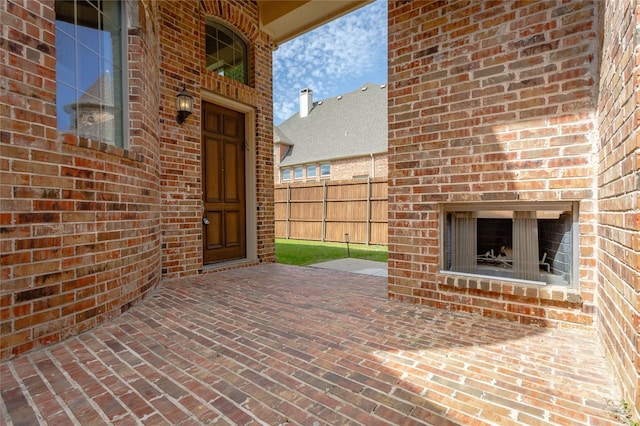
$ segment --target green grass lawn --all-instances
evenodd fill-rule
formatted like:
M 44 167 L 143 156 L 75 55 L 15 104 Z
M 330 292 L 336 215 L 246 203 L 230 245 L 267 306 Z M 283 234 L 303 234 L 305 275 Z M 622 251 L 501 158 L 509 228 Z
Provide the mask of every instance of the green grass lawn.
M 279 263 L 303 266 L 338 259 L 347 258 L 348 256 L 346 243 L 332 243 L 312 241 L 276 239 L 276 261 Z M 387 262 L 388 256 L 387 246 L 379 246 L 356 244 L 349 243 L 349 257 L 376 261 Z

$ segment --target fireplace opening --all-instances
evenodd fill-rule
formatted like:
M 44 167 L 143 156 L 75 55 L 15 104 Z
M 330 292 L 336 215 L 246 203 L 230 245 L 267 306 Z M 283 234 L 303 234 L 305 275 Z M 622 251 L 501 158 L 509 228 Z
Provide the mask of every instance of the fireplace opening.
M 450 271 L 531 281 L 543 285 L 557 285 L 570 286 L 572 281 L 574 236 L 575 227 L 573 210 L 486 210 L 485 209 L 445 211 L 446 225 L 445 269 Z

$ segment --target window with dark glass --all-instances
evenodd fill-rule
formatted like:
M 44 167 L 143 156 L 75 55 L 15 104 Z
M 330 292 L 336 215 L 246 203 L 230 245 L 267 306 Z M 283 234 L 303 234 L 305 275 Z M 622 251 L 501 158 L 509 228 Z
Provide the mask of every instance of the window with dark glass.
M 443 270 L 454 272 L 528 281 L 544 285 L 574 286 L 576 282 L 576 253 L 578 242 L 577 206 L 572 203 L 515 204 L 498 205 L 484 204 L 462 205 L 449 205 L 443 207 Z
M 55 30 L 56 42 L 56 103 L 59 131 L 75 133 L 77 136 L 124 147 L 125 109 L 124 99 L 125 87 L 123 60 L 126 38 L 123 34 L 123 12 L 124 2 L 113 0 L 57 0 L 55 4 L 56 22 Z
M 207 20 L 206 25 L 206 40 L 205 44 L 206 52 L 206 68 L 211 71 L 229 78 L 244 84 L 248 84 L 248 74 L 247 45 L 237 34 L 227 27 L 220 23 L 212 20 Z

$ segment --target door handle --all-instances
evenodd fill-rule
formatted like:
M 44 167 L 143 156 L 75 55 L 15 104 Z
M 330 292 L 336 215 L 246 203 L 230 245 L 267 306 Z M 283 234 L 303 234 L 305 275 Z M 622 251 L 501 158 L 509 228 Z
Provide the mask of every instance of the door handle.
M 202 218 L 202 223 L 205 225 L 209 225 L 210 223 L 210 221 L 206 218 Z

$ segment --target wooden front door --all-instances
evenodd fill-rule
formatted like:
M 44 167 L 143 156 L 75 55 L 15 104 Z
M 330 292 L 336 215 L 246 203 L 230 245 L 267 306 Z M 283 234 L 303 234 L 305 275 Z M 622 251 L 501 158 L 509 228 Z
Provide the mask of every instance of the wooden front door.
M 202 158 L 203 182 L 203 232 L 204 264 L 242 258 L 246 257 L 245 175 L 245 155 L 244 114 L 209 103 L 203 101 Z

